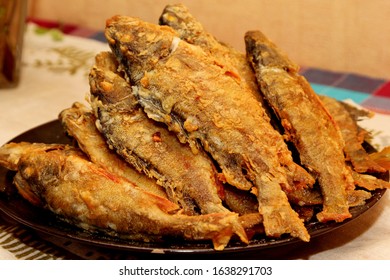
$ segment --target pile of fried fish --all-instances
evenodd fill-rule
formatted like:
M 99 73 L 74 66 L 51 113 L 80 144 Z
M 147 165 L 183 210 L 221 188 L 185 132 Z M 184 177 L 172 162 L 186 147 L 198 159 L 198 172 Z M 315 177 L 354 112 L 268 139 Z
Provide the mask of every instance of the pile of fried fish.
M 309 242 L 310 236 L 305 224 L 309 220 L 342 222 L 351 217 L 350 208 L 364 204 L 374 189 L 390 187 L 387 182 L 376 177 L 389 171 L 389 148 L 369 155 L 362 145 L 370 134 L 358 126 L 357 120 L 372 113 L 354 109 L 331 98 L 317 95 L 292 61 L 260 31 L 250 31 L 245 34 L 246 53 L 242 53 L 219 41 L 206 31 L 184 5 L 167 5 L 156 25 L 133 17 L 115 16 L 107 20 L 105 35 L 112 52 L 98 53 L 90 73 L 89 105 L 76 102 L 58 115 L 64 129 L 75 141 L 76 145 L 29 143 L 8 143 L 0 148 L 0 164 L 15 172 L 14 183 L 20 195 L 36 206 L 46 208 L 65 220 L 87 230 L 97 231 L 127 239 L 154 242 L 164 241 L 167 237 L 194 241 L 211 240 L 216 250 L 223 250 L 233 237 L 246 245 L 258 235 L 276 238 L 287 235 Z

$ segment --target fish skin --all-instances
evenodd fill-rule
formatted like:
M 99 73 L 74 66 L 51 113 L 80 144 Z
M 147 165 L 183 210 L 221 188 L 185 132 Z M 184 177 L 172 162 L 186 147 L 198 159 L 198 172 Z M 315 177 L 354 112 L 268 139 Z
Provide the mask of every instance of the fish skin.
M 228 67 L 227 70 L 230 74 L 234 78 L 241 83 L 245 83 L 254 93 L 255 98 L 260 102 L 262 102 L 261 96 L 257 92 L 259 89 L 253 72 L 250 65 L 247 60 L 245 54 L 222 42 L 221 42 L 210 33 L 206 31 L 202 24 L 192 15 L 187 7 L 180 3 L 178 4 L 170 4 L 165 7 L 159 19 L 159 24 L 169 26 L 176 31 L 181 39 L 191 44 L 201 47 L 205 52 L 210 53 L 219 64 Z
M 142 188 L 157 195 L 167 198 L 165 190 L 157 184 L 155 180 L 136 170 L 125 161 L 114 151 L 109 148 L 103 136 L 98 130 L 95 124 L 96 122 L 96 118 L 91 109 L 79 102 L 75 102 L 72 106 L 61 111 L 59 115 L 59 119 L 68 135 L 74 138 L 77 142 L 79 148 L 88 156 L 91 161 L 100 166 L 107 169 L 110 172 L 126 178 L 135 183 Z
M 248 31 L 245 36 L 245 40 L 248 58 L 254 69 L 260 86 L 265 97 L 281 120 L 288 140 L 294 143 L 300 155 L 301 163 L 307 167 L 318 179 L 324 199 L 322 212 L 317 214 L 318 220 L 325 222 L 331 220 L 339 222 L 351 217 L 348 208 L 347 191 L 355 188 L 350 169 L 346 165 L 343 149 L 344 145 L 340 130 L 331 116 L 305 79 L 298 74 L 299 67 L 294 63 L 263 34 L 259 31 Z
M 172 29 L 147 23 L 134 18 L 115 16 L 107 21 L 105 33 L 108 42 L 113 52 L 125 70 L 133 86 L 135 95 L 150 118 L 168 125 L 169 129 L 175 133 L 183 143 L 187 142 L 196 150 L 200 142 L 202 146 L 218 163 L 227 182 L 241 189 L 249 190 L 253 187 L 258 190 L 259 211 L 263 216 L 266 235 L 279 236 L 287 232 L 308 242 L 310 237 L 302 221 L 292 209 L 282 188 L 287 190 L 293 188 L 289 184 L 283 164 L 290 158 L 290 154 L 284 156 L 285 144 L 281 135 L 271 128 L 259 113 L 259 104 L 251 93 L 249 93 L 228 73 L 200 48 L 180 40 Z
M 4 144 L 0 149 L 0 165 L 8 169 L 13 171 L 17 171 L 20 164 L 20 160 L 22 155 L 26 153 L 33 153 L 42 151 L 47 150 L 54 149 L 56 150 L 65 147 L 61 144 L 49 144 L 37 143 L 21 142 L 19 143 L 12 143 Z M 80 151 L 80 155 L 82 155 L 81 153 Z
M 258 113 L 261 115 L 264 122 L 269 122 L 272 126 L 277 127 L 278 125 L 270 115 L 270 109 L 260 93 L 260 90 L 253 70 L 247 59 L 245 54 L 228 45 L 217 40 L 211 33 L 207 32 L 200 22 L 192 15 L 187 7 L 180 3 L 178 4 L 170 4 L 165 7 L 159 19 L 159 24 L 170 26 L 177 32 L 179 37 L 190 44 L 198 46 L 205 52 L 211 55 L 216 61 L 215 63 L 225 68 L 226 74 L 232 76 L 241 86 L 246 87 L 246 92 L 253 94 L 254 99 L 262 105 L 258 107 Z M 289 184 L 299 191 L 301 189 L 314 184 L 314 180 L 308 172 L 294 163 L 292 159 L 287 162 L 288 153 L 286 145 L 283 155 L 285 162 L 284 167 L 288 177 Z
M 175 135 L 171 133 L 162 125 L 148 118 L 132 94 L 132 89 L 125 79 L 116 73 L 114 69 L 109 65 L 113 58 L 108 53 L 101 53 L 96 59 L 96 64 L 91 71 L 90 80 L 92 98 L 91 105 L 96 113 L 100 123 L 101 130 L 107 141 L 125 160 L 150 177 L 155 178 L 159 184 L 165 188 L 169 199 L 182 206 L 185 212 L 193 215 L 197 214 L 198 208 L 202 214 L 230 211 L 222 205 L 222 200 L 219 195 L 223 191 L 222 184 L 218 179 L 215 167 L 207 155 L 201 152 L 194 156 L 189 146 L 179 142 Z
M 32 203 L 48 209 L 63 219 L 85 229 L 93 231 L 100 231 L 120 237 L 148 242 L 162 239 L 167 236 L 179 237 L 190 240 L 212 240 L 215 250 L 223 250 L 233 235 L 237 234 L 244 243 L 248 242 L 246 235 L 238 219 L 238 215 L 231 212 L 192 216 L 184 215 L 179 212 L 177 205 L 164 198 L 143 190 L 134 183 L 124 178 L 111 173 L 97 165 L 89 161 L 81 151 L 73 147 L 66 145 L 34 144 L 24 142 L 6 144 L 0 148 L 0 163 L 6 167 L 18 168 L 14 181 L 21 194 Z

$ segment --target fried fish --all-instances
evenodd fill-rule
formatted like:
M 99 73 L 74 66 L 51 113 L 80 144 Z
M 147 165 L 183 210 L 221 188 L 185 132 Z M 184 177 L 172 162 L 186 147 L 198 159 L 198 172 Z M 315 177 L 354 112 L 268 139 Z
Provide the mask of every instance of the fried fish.
M 116 72 L 116 62 L 111 53 L 100 53 L 96 58 L 96 64 L 90 72 L 91 104 L 99 120 L 100 129 L 110 146 L 128 162 L 152 178 L 156 179 L 158 184 L 165 188 L 169 199 L 182 206 L 185 212 L 191 214 L 197 214 L 198 210 L 202 213 L 228 212 L 229 210 L 224 207 L 220 198 L 223 194 L 222 184 L 218 179 L 215 167 L 207 155 L 203 153 L 193 154 L 189 146 L 179 142 L 175 135 L 171 133 L 162 125 L 148 118 L 132 94 L 132 89 L 125 79 Z
M 119 156 L 119 155 L 109 148 L 104 138 L 98 130 L 95 124 L 96 122 L 96 117 L 89 108 L 79 102 L 75 102 L 71 108 L 64 109 L 59 115 L 59 119 L 68 135 L 72 136 L 76 140 L 78 145 L 83 152 L 87 154 L 91 161 L 100 166 L 107 169 L 110 172 L 126 178 L 130 180 L 140 187 L 157 195 L 167 198 L 165 190 L 153 179 L 148 177 L 142 173 L 137 171 Z
M 266 99 L 279 117 L 285 130 L 286 138 L 293 143 L 299 152 L 301 163 L 307 167 L 318 179 L 324 199 L 322 212 L 317 214 L 318 220 L 325 222 L 331 220 L 339 222 L 351 217 L 347 199 L 347 191 L 355 188 L 351 172 L 346 164 L 343 150 L 344 144 L 339 128 L 331 116 L 305 79 L 298 72 L 298 66 L 291 62 L 285 54 L 260 31 L 248 31 L 245 36 L 245 40 L 248 58 L 252 64 L 262 91 Z
M 244 243 L 248 242 L 246 235 L 238 219 L 238 215 L 230 212 L 191 216 L 181 214 L 177 205 L 164 198 L 143 190 L 133 182 L 112 173 L 89 161 L 81 151 L 70 146 L 51 144 L 34 144 L 23 142 L 6 144 L 0 148 L 0 164 L 17 172 L 14 178 L 14 182 L 22 196 L 35 205 L 48 209 L 63 219 L 85 229 L 93 231 L 101 231 L 115 236 L 148 242 L 161 240 L 168 236 L 182 238 L 190 240 L 212 240 L 215 250 L 221 250 L 226 246 L 233 235 L 237 234 Z
M 309 235 L 302 221 L 291 207 L 283 190 L 287 191 L 293 189 L 288 180 L 286 169 L 302 168 L 292 161 L 291 153 L 287 148 L 282 136 L 273 129 L 269 122 L 265 119 L 259 104 L 253 95 L 225 70 L 232 68 L 221 65 L 199 47 L 180 40 L 175 31 L 166 26 L 157 26 L 134 18 L 115 16 L 107 21 L 105 34 L 111 49 L 126 72 L 133 87 L 133 92 L 149 117 L 168 126 L 171 131 L 175 132 L 181 141 L 189 143 L 194 150 L 201 151 L 203 147 L 220 166 L 225 181 L 238 188 L 245 190 L 253 189 L 257 195 L 259 203 L 259 211 L 263 218 L 266 235 L 277 236 L 288 233 L 308 242 Z M 301 180 L 307 183 L 307 177 L 295 178 L 297 183 Z

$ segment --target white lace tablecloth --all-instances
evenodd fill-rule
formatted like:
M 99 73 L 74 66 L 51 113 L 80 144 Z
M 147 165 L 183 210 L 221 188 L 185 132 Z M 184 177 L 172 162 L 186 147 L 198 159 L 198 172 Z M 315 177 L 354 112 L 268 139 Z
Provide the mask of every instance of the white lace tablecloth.
M 0 146 L 16 136 L 43 123 L 56 119 L 61 110 L 68 107 L 75 101 L 83 101 L 89 88 L 87 76 L 95 55 L 99 51 L 109 49 L 106 44 L 93 40 L 74 36 L 62 35 L 58 38 L 57 34 L 36 32 L 34 24 L 29 24 L 26 34 L 23 55 L 23 65 L 20 85 L 14 89 L 0 90 Z M 264 259 L 390 259 L 390 195 L 388 190 L 383 198 L 371 209 L 363 215 L 337 230 L 320 237 L 314 238 L 310 243 L 297 246 L 276 248 L 271 250 L 246 253 L 245 258 Z M 149 256 L 128 252 L 120 252 L 83 245 L 72 241 L 50 236 L 45 236 L 15 223 L 6 218 L 0 216 L 0 259 L 120 259 L 154 258 L 158 255 Z M 379 115 L 363 124 L 366 128 L 376 130 L 375 145 L 379 148 L 390 144 L 389 115 Z M 234 255 L 217 255 L 212 258 L 234 258 Z

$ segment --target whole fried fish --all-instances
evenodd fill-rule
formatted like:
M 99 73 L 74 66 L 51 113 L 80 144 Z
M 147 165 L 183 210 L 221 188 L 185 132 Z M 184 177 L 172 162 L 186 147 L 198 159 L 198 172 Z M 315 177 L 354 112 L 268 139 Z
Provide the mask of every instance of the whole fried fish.
M 199 47 L 180 40 L 175 31 L 168 27 L 150 24 L 134 18 L 115 16 L 107 21 L 105 34 L 112 50 L 126 72 L 133 86 L 134 93 L 150 118 L 168 125 L 169 129 L 177 134 L 182 143 L 188 142 L 194 150 L 201 150 L 200 145 L 209 153 L 222 169 L 224 180 L 238 188 L 248 190 L 254 187 L 253 192 L 257 193 L 259 204 L 259 211 L 262 215 L 266 234 L 270 236 L 279 236 L 287 232 L 308 242 L 309 235 L 302 221 L 292 209 L 284 192 L 293 189 L 288 180 L 286 169 L 301 168 L 292 161 L 291 154 L 283 140 L 282 136 L 276 132 L 262 114 L 263 111 L 257 99 L 226 70 L 232 68 L 221 65 Z M 297 182 L 308 180 L 306 176 L 303 178 L 295 178 Z
M 185 212 L 193 215 L 197 213 L 199 208 L 201 213 L 229 212 L 229 210 L 225 208 L 219 195 L 222 190 L 222 184 L 217 178 L 217 173 L 213 164 L 205 153 L 193 154 L 189 146 L 179 142 L 175 135 L 171 133 L 163 126 L 148 118 L 132 94 L 132 89 L 125 79 L 116 72 L 117 67 L 115 58 L 109 52 L 99 54 L 96 58 L 96 64 L 91 71 L 90 75 L 91 99 L 91 104 L 99 120 L 100 129 L 110 146 L 128 162 L 151 177 L 157 179 L 158 184 L 165 188 L 170 200 L 182 206 Z
M 0 164 L 17 172 L 14 178 L 14 182 L 22 196 L 35 205 L 45 207 L 63 219 L 85 229 L 95 231 L 102 231 L 113 235 L 136 240 L 149 241 L 160 240 L 167 236 L 178 237 L 190 240 L 212 240 L 215 250 L 221 250 L 226 246 L 233 235 L 237 234 L 243 242 L 247 243 L 247 237 L 238 219 L 238 215 L 231 212 L 192 216 L 180 214 L 177 205 L 164 198 L 143 190 L 134 183 L 124 178 L 111 173 L 88 160 L 81 151 L 70 146 L 51 144 L 33 144 L 24 142 L 6 144 L 0 148 Z
M 279 117 L 284 128 L 287 139 L 294 143 L 300 155 L 301 163 L 307 167 L 318 178 L 324 199 L 323 210 L 316 217 L 322 222 L 333 220 L 340 222 L 351 217 L 348 208 L 347 191 L 355 188 L 350 168 L 346 165 L 344 153 L 344 142 L 338 126 L 305 79 L 298 74 L 298 67 L 293 63 L 263 34 L 259 31 L 248 31 L 245 36 L 245 40 L 248 58 L 255 70 L 259 85 L 266 99 Z
M 64 109 L 59 115 L 59 119 L 68 134 L 76 140 L 79 147 L 83 152 L 87 154 L 90 160 L 94 163 L 106 169 L 110 172 L 126 178 L 130 180 L 140 187 L 157 195 L 167 198 L 166 192 L 161 186 L 157 184 L 155 180 L 136 170 L 120 157 L 119 155 L 109 148 L 104 138 L 98 130 L 95 124 L 96 122 L 96 118 L 92 111 L 84 105 L 76 101 L 71 108 Z

